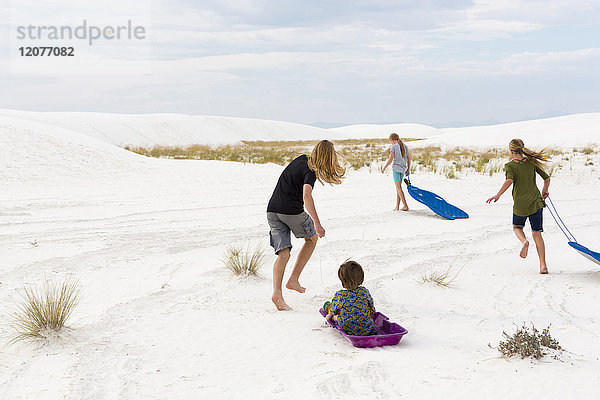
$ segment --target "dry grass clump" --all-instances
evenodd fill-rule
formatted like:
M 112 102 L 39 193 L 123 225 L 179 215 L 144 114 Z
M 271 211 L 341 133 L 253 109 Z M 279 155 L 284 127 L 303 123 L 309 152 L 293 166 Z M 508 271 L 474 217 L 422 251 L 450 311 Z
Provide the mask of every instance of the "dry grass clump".
M 248 243 L 246 244 L 236 244 L 227 246 L 222 261 L 226 268 L 228 269 L 236 275 L 257 275 L 259 270 L 265 261 L 265 253 L 263 247 L 259 244 L 252 246 Z
M 587 146 L 583 148 L 579 151 L 585 155 L 591 155 L 596 153 L 596 151 L 593 147 L 589 146 Z
M 448 179 L 455 179 L 457 178 L 456 173 L 456 167 L 454 166 L 449 166 L 451 167 L 446 167 L 444 170 L 444 176 Z
M 440 286 L 447 287 L 452 285 L 466 264 L 467 264 L 468 260 L 465 260 L 461 266 L 456 271 L 455 266 L 456 258 L 449 266 L 447 269 L 435 269 L 431 268 L 423 271 L 418 281 L 421 283 L 431 283 Z
M 411 166 L 411 173 L 416 171 L 421 168 L 429 171 L 437 172 L 437 162 L 442 152 L 441 147 L 437 146 L 429 146 L 427 147 L 409 149 L 412 163 Z
M 42 340 L 59 333 L 64 327 L 70 316 L 80 300 L 80 286 L 78 281 L 67 279 L 60 283 L 52 283 L 46 282 L 41 289 L 30 287 L 23 287 L 17 311 L 13 315 L 16 334 L 11 342 L 32 341 Z
M 548 353 L 548 349 L 559 351 L 565 350 L 559 344 L 558 340 L 554 339 L 550 333 L 550 325 L 539 332 L 532 323 L 531 330 L 524 324 L 514 334 L 510 335 L 503 331 L 503 336 L 506 340 L 500 342 L 497 349 L 503 356 L 508 358 L 517 355 L 523 359 L 527 357 L 532 358 L 539 359 Z
M 443 150 L 438 146 L 429 146 L 427 147 L 417 148 L 411 149 L 411 157 L 413 162 L 411 166 L 411 172 L 417 172 L 420 170 L 429 171 L 444 175 L 449 179 L 457 178 L 456 172 L 461 172 L 464 170 L 470 170 L 479 173 L 492 175 L 502 171 L 506 157 L 505 150 L 497 148 L 491 148 L 484 150 L 477 150 L 458 147 Z
M 552 177 L 560 168 L 560 164 L 556 162 L 550 164 L 547 172 L 550 177 Z

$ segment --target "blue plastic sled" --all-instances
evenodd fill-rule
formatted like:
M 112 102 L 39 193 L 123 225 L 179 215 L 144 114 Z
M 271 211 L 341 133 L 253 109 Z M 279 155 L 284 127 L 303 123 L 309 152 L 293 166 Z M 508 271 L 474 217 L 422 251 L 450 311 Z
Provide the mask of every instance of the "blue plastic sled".
M 600 264 L 600 253 L 596 252 L 595 252 L 580 244 L 576 242 L 571 241 L 567 243 L 582 255 L 587 258 L 591 261 Z
M 600 265 L 600 253 L 593 251 L 577 242 L 577 240 L 574 236 L 569 230 L 558 213 L 550 197 L 546 197 L 549 203 L 546 205 L 552 216 L 559 227 L 568 240 L 568 244 L 573 248 L 579 253 L 591 261 L 595 263 Z
M 379 333 L 378 335 L 360 336 L 349 335 L 340 327 L 335 324 L 331 319 L 327 322 L 356 347 L 362 348 L 379 347 L 398 344 L 401 339 L 408 331 L 403 327 L 388 320 L 390 319 L 380 312 L 375 312 L 371 314 L 371 316 L 374 322 L 374 327 Z M 327 314 L 327 313 L 322 307 L 319 311 L 324 318 Z
M 404 180 L 407 185 L 407 189 L 409 193 L 414 199 L 430 208 L 435 213 L 443 218 L 451 220 L 469 218 L 469 215 L 465 212 L 457 207 L 446 202 L 441 196 L 426 190 L 421 189 L 412 185 L 408 179 Z

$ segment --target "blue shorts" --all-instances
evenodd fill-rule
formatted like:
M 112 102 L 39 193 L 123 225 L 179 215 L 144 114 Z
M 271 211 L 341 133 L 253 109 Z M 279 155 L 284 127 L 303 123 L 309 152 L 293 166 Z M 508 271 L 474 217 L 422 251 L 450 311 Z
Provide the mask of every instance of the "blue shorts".
M 532 214 L 528 216 L 518 216 L 513 213 L 513 226 L 516 227 L 523 228 L 528 218 L 531 226 L 532 232 L 543 232 L 543 208 L 540 208 L 539 210 Z
M 393 178 L 395 182 L 398 181 L 402 182 L 404 177 L 404 174 L 396 171 L 393 171 Z

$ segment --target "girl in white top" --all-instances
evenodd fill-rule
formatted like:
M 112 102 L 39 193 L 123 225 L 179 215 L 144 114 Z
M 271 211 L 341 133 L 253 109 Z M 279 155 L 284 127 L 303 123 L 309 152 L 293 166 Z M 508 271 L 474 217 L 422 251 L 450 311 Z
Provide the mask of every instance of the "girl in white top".
M 400 210 L 405 211 L 409 210 L 401 185 L 405 175 L 410 176 L 410 167 L 411 161 L 409 152 L 407 147 L 400 139 L 396 133 L 392 133 L 389 137 L 389 140 L 392 145 L 390 149 L 390 155 L 386 164 L 382 169 L 382 173 L 384 173 L 386 169 L 392 162 L 393 177 L 396 189 L 396 206 L 393 211 L 399 211 L 401 201 L 403 206 Z

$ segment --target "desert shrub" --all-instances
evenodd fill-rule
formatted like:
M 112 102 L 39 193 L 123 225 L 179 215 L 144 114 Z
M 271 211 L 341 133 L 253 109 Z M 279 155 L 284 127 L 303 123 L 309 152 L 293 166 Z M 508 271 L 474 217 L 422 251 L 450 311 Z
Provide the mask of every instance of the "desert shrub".
M 522 359 L 527 358 L 532 358 L 539 359 L 548 353 L 548 349 L 560 351 L 564 350 L 559 344 L 558 340 L 554 339 L 550 333 L 550 325 L 540 332 L 532 323 L 531 330 L 524 323 L 516 332 L 510 335 L 503 331 L 503 336 L 505 340 L 500 342 L 497 349 L 503 357 L 509 358 L 518 355 Z
M 456 279 L 466 264 L 467 264 L 468 260 L 465 260 L 461 266 L 457 270 L 455 267 L 456 259 L 445 269 L 441 269 L 429 268 L 422 272 L 419 281 L 421 283 L 432 283 L 438 286 L 442 286 L 447 287 L 453 284 Z
M 548 152 L 550 156 L 559 156 L 564 154 L 563 150 L 562 149 L 552 148 L 548 148 Z
M 593 147 L 589 146 L 582 148 L 581 151 L 584 155 L 590 155 L 595 153 L 595 149 Z
M 227 246 L 222 261 L 226 268 L 228 269 L 236 275 L 257 275 L 260 268 L 265 263 L 265 253 L 262 245 L 251 246 L 249 242 L 245 244 L 235 244 Z
M 560 165 L 559 163 L 552 163 L 549 168 L 548 173 L 548 175 L 552 177 L 556 172 L 559 169 Z
M 413 164 L 415 163 L 420 166 L 427 170 L 435 170 L 437 161 L 440 158 L 441 150 L 440 146 L 429 146 L 427 147 L 419 148 L 415 148 L 411 150 L 411 157 Z
M 39 289 L 32 287 L 23 287 L 18 305 L 18 309 L 13 315 L 16 334 L 11 342 L 42 340 L 58 333 L 63 329 L 70 316 L 80 300 L 80 286 L 77 281 L 67 279 L 60 283 L 51 283 L 47 282 Z
M 504 160 L 495 159 L 487 164 L 487 168 L 489 176 L 493 176 L 493 174 L 503 172 L 504 170 Z
M 455 172 L 456 172 L 455 168 L 453 167 L 448 167 L 450 168 L 446 168 L 445 174 L 444 174 L 447 179 L 456 179 L 457 177 Z
M 475 171 L 481 173 L 485 171 L 485 169 L 486 165 L 490 162 L 490 158 L 484 157 L 478 159 L 475 167 Z

